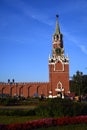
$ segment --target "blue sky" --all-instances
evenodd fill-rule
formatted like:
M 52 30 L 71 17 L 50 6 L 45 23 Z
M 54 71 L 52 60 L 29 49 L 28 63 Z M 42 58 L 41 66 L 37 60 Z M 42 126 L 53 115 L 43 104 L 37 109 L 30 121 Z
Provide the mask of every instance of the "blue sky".
M 5 82 L 7 82 L 8 79 L 12 80 L 14 78 L 16 82 L 32 82 L 36 81 L 37 82 L 39 81 L 44 82 L 49 81 L 48 59 L 49 55 L 50 53 L 51 55 L 52 47 L 52 36 L 55 31 L 56 14 L 59 14 L 59 21 L 60 29 L 63 34 L 64 38 L 63 37 L 64 42 L 65 54 L 66 56 L 68 54 L 70 61 L 70 67 L 69 65 L 70 72 L 70 76 L 71 76 L 76 73 L 77 70 L 81 71 L 85 74 L 87 74 L 87 20 L 87 0 L 0 0 L 0 81 Z

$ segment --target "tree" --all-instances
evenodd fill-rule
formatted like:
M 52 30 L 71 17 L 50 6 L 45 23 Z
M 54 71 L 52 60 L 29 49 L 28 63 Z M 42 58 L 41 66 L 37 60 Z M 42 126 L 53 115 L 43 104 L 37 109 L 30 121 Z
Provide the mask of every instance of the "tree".
M 71 92 L 75 92 L 75 94 L 80 96 L 82 93 L 82 83 L 83 77 L 83 73 L 79 71 L 77 71 L 76 74 L 73 75 L 72 80 L 70 84 L 70 90 Z
M 87 94 L 87 75 L 83 75 L 82 82 L 82 90 L 81 90 L 83 95 Z

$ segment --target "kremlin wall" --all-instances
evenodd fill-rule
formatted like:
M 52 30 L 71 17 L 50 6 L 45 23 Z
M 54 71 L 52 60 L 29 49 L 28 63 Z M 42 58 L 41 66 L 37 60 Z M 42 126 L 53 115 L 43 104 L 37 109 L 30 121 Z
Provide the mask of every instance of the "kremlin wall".
M 24 98 L 31 97 L 45 95 L 43 96 L 51 98 L 54 97 L 60 97 L 64 98 L 64 95 L 68 93 L 69 93 L 69 60 L 68 56 L 65 56 L 64 51 L 63 38 L 63 34 L 61 33 L 58 21 L 58 16 L 56 16 L 56 27 L 54 35 L 53 33 L 52 42 L 52 53 L 49 57 L 48 65 L 49 67 L 49 82 L 37 82 L 21 83 L 17 83 L 8 81 L 8 83 L 0 83 L 0 94 L 3 98 L 3 95 L 7 95 L 12 97 L 15 96 L 26 97 Z

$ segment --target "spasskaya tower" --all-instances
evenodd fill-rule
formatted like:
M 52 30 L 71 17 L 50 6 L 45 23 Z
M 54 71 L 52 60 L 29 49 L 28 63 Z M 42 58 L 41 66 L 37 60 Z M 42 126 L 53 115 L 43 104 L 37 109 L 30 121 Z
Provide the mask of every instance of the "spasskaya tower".
M 69 60 L 68 56 L 65 56 L 64 52 L 63 37 L 62 33 L 61 33 L 58 21 L 58 15 L 56 15 L 56 27 L 54 35 L 53 33 L 52 42 L 52 54 L 53 55 L 49 56 L 49 76 L 50 88 L 50 92 L 53 94 L 51 95 L 55 97 L 58 96 L 62 96 L 60 97 L 64 98 L 64 94 L 68 93 L 69 91 Z
M 0 93 L 3 97 L 3 94 L 9 95 L 11 97 L 17 96 L 18 97 L 23 97 L 27 98 L 32 97 L 42 97 L 43 95 L 48 98 L 60 97 L 64 98 L 64 94 L 67 94 L 69 91 L 69 60 L 68 56 L 65 56 L 64 51 L 63 36 L 60 30 L 59 24 L 58 21 L 58 14 L 56 17 L 56 27 L 55 32 L 52 37 L 52 53 L 50 57 L 49 55 L 49 81 L 47 82 L 27 82 L 20 83 L 22 82 L 16 83 L 0 83 Z

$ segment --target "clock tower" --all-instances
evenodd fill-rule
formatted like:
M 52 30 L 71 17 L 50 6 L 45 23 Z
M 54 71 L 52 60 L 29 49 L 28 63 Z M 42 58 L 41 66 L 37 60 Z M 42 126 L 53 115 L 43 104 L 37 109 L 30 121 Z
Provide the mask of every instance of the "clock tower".
M 53 33 L 52 42 L 52 54 L 51 58 L 49 55 L 49 74 L 50 88 L 50 92 L 51 92 L 53 97 L 57 97 L 58 96 L 64 98 L 64 94 L 68 93 L 69 91 L 69 60 L 68 56 L 65 56 L 64 51 L 63 40 L 63 36 L 61 32 L 60 31 L 59 23 L 58 22 L 58 15 L 56 15 L 56 27 L 54 35 Z

